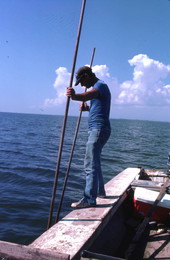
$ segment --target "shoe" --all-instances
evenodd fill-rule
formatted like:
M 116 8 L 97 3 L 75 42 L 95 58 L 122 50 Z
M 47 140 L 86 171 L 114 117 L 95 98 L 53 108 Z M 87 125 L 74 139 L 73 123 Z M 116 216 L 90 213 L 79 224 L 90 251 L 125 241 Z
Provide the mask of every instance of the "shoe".
M 106 198 L 106 195 L 99 195 L 96 197 L 102 198 Z
M 80 209 L 83 208 L 93 207 L 97 206 L 94 204 L 90 204 L 85 201 L 83 199 L 79 201 L 71 204 L 71 207 L 74 208 Z

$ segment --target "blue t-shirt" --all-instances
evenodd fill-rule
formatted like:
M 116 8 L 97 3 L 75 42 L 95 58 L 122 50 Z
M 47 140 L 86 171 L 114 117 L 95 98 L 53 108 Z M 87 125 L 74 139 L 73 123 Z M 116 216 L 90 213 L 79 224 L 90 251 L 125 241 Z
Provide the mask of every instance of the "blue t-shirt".
M 89 125 L 89 129 L 93 129 L 110 128 L 109 114 L 110 114 L 111 95 L 110 91 L 108 87 L 102 80 L 98 80 L 93 87 L 93 88 L 98 90 L 100 94 L 99 97 L 92 99 L 90 102 L 89 120 L 88 121 Z

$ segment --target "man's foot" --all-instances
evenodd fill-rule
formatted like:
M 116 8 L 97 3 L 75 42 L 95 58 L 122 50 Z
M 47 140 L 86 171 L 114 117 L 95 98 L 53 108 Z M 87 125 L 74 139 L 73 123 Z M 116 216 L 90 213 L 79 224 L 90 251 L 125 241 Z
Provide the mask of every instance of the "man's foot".
M 94 204 L 90 204 L 85 201 L 83 199 L 79 201 L 71 204 L 71 207 L 74 208 L 80 209 L 83 208 L 93 207 L 97 206 Z
M 97 197 L 102 198 L 106 198 L 106 194 L 100 195 L 101 194 L 97 195 Z

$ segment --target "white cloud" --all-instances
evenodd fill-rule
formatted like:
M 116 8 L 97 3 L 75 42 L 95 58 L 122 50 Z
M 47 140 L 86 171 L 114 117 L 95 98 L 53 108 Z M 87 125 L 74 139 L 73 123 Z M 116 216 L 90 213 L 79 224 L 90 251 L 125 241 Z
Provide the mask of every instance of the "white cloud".
M 57 75 L 55 80 L 54 85 L 53 85 L 56 91 L 56 97 L 54 98 L 47 98 L 44 103 L 45 107 L 56 106 L 64 104 L 66 100 L 66 94 L 65 96 L 66 88 L 68 85 L 69 87 L 71 73 L 68 72 L 67 68 L 63 67 L 60 67 L 55 71 Z M 115 78 L 111 78 L 108 67 L 105 65 L 97 65 L 92 68 L 92 69 L 96 76 L 103 80 L 110 86 L 116 86 L 114 85 L 118 86 L 117 82 Z M 83 91 L 81 86 L 76 86 L 76 88 L 75 89 L 77 93 L 81 93 Z M 111 91 L 114 92 L 114 94 L 115 96 L 115 90 L 113 91 L 113 88 L 111 87 Z M 73 80 L 73 86 L 75 82 Z
M 112 105 L 135 105 L 140 106 L 148 105 L 146 106 L 158 105 L 156 106 L 169 105 L 170 103 L 170 84 L 165 83 L 166 78 L 170 75 L 170 66 L 157 61 L 150 58 L 144 54 L 138 54 L 128 61 L 130 65 L 134 67 L 133 75 L 132 80 L 125 81 L 119 84 L 117 79 L 110 75 L 108 65 L 97 65 L 92 67 L 93 72 L 95 73 L 97 77 L 105 81 L 108 85 L 111 91 L 112 95 Z M 45 101 L 45 106 L 48 107 L 53 106 L 57 106 L 61 105 L 66 102 L 66 95 L 65 97 L 66 88 L 69 84 L 71 73 L 68 72 L 67 68 L 63 67 L 59 67 L 56 71 L 57 76 L 54 83 L 54 87 L 56 91 L 56 97 L 51 99 L 47 98 Z M 84 90 L 78 85 L 75 89 L 77 93 L 80 93 Z
M 134 66 L 133 78 L 131 81 L 127 81 L 123 82 L 120 86 L 120 92 L 116 100 L 116 104 L 126 104 L 149 105 L 166 105 L 170 103 L 170 85 L 165 85 L 164 81 L 170 72 L 170 66 L 154 60 L 149 58 L 146 54 L 140 54 L 135 56 L 129 61 L 129 65 Z
M 96 77 L 102 78 L 106 78 L 110 79 L 110 75 L 108 67 L 105 65 L 94 65 L 96 66 L 92 67 L 93 72 L 98 76 Z
M 69 84 L 70 77 L 70 73 L 68 72 L 67 68 L 63 67 L 59 67 L 55 72 L 56 72 L 57 76 L 53 86 L 55 86 L 54 87 L 56 91 L 56 97 L 53 99 L 47 98 L 45 101 L 45 106 L 47 107 L 51 106 L 55 106 L 63 104 L 65 102 L 66 96 L 65 97 L 66 88 Z

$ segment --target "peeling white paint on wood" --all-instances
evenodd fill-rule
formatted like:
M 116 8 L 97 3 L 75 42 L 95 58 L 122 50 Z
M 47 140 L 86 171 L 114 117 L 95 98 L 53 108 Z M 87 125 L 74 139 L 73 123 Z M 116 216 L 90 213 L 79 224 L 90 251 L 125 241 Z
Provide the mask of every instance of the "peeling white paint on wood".
M 115 203 L 120 199 L 135 177 L 139 174 L 140 170 L 139 168 L 128 168 L 115 177 L 105 185 L 106 193 L 107 197 L 105 199 L 97 198 L 97 207 L 88 208 L 84 209 L 78 209 L 73 211 L 52 227 L 33 242 L 29 247 L 50 250 L 70 255 L 71 258 L 75 257 L 78 252 L 83 249 L 84 245 L 91 244 L 100 232 L 108 222 L 108 220 L 112 217 L 114 210 Z

